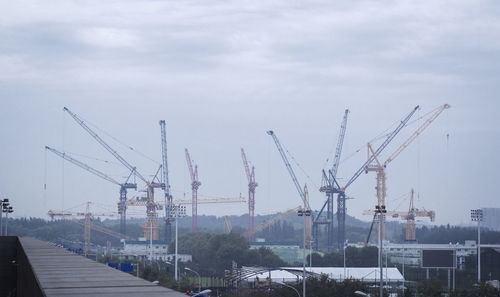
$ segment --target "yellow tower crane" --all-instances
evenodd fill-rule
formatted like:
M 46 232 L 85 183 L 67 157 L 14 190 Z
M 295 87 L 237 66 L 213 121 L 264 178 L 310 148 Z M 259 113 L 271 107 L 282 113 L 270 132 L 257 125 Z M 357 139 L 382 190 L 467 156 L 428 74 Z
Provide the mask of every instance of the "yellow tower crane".
M 90 210 L 90 206 L 91 202 L 86 202 L 86 212 L 77 212 L 63 211 L 49 210 L 47 214 L 48 214 L 51 219 L 58 218 L 64 219 L 68 219 L 76 223 L 84 226 L 84 239 L 85 251 L 87 255 L 90 248 L 91 236 L 91 229 L 121 239 L 127 239 L 131 240 L 131 238 L 122 234 L 118 233 L 103 227 L 92 224 L 92 220 L 96 217 L 116 217 L 120 216 L 116 213 L 92 213 Z
M 415 190 L 411 189 L 411 194 L 409 207 L 408 211 L 387 211 L 385 214 L 394 218 L 400 218 L 407 221 L 406 224 L 406 236 L 405 241 L 411 243 L 416 243 L 416 230 L 415 217 L 429 217 L 432 223 L 435 219 L 435 211 L 429 210 L 424 209 L 426 208 L 419 209 L 414 207 L 414 191 Z M 365 210 L 362 215 L 373 215 L 375 214 L 373 210 Z M 368 243 L 370 238 L 371 229 L 370 227 L 370 231 L 365 242 L 365 247 Z M 372 224 L 373 227 L 373 221 Z
M 368 150 L 368 159 L 373 158 L 376 164 L 369 163 L 365 168 L 365 172 L 369 172 L 372 171 L 377 173 L 377 188 L 376 186 L 377 194 L 378 206 L 385 206 L 386 188 L 386 178 L 385 169 L 390 162 L 392 161 L 406 148 L 446 109 L 450 108 L 450 105 L 444 104 L 436 109 L 429 119 L 428 119 L 388 158 L 385 162 L 381 163 L 378 159 L 373 149 L 369 143 L 367 144 Z M 381 233 L 382 239 L 385 239 L 385 220 L 383 216 L 380 221 L 381 227 Z
M 297 207 L 287 210 L 266 221 L 265 221 L 256 227 L 255 227 L 253 231 L 253 235 L 278 222 L 302 209 L 302 206 L 297 206 Z

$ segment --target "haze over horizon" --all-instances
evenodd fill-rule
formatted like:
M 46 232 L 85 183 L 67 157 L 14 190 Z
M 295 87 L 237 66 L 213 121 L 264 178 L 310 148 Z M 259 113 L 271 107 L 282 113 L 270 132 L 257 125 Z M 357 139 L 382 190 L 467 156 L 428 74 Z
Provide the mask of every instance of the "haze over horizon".
M 469 2 L 465 1 L 424 2 L 404 1 L 315 1 L 307 3 L 296 1 L 131 1 L 97 1 L 21 1 L 0 3 L 0 103 L 0 137 L 3 149 L 0 158 L 0 198 L 8 197 L 15 209 L 12 217 L 45 217 L 48 209 L 69 209 L 89 201 L 99 203 L 103 209 L 116 210 L 120 188 L 70 164 L 44 149 L 46 145 L 65 152 L 122 182 L 130 173 L 121 165 L 62 110 L 65 106 L 80 116 L 146 177 L 151 178 L 161 161 L 159 120 L 166 120 L 170 180 L 175 199 L 189 199 L 191 186 L 184 153 L 187 147 L 198 168 L 201 184 L 199 198 L 248 196 L 247 182 L 240 154 L 242 146 L 256 173 L 256 214 L 266 214 L 299 206 L 301 202 L 272 139 L 265 132 L 272 129 L 293 157 L 291 161 L 300 183 L 308 185 L 312 209 L 319 210 L 326 198 L 319 190 L 322 168 L 330 168 L 344 111 L 347 107 L 350 112 L 338 176 L 341 184 L 345 183 L 366 159 L 366 143 L 388 131 L 417 105 L 421 107 L 411 122 L 386 149 L 379 160 L 385 160 L 425 119 L 419 119 L 446 102 L 451 105 L 404 151 L 387 168 L 387 209 L 407 210 L 410 188 L 416 191 L 415 206 L 436 211 L 436 224 L 470 224 L 470 208 L 500 207 L 496 184 L 500 177 L 500 132 L 499 101 L 500 81 L 500 4 L 494 1 Z M 347 214 L 366 221 L 372 218 L 362 216 L 362 210 L 372 209 L 376 203 L 375 173 L 363 174 L 348 188 Z M 222 215 L 247 213 L 247 204 L 207 205 L 198 206 L 198 214 Z M 144 208 L 130 208 L 130 213 L 145 214 Z M 158 189 L 156 199 L 164 194 Z

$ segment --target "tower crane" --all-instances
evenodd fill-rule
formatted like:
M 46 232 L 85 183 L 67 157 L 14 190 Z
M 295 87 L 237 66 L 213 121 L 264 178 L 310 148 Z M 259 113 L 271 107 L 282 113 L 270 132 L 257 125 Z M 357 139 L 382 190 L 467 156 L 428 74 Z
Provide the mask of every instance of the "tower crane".
M 165 121 L 161 119 L 159 122 L 161 130 L 162 157 L 163 181 L 163 186 L 165 202 L 166 206 L 165 207 L 165 241 L 170 242 L 172 238 L 172 230 L 171 226 L 172 222 L 171 214 L 171 210 L 170 206 L 173 198 L 170 191 L 170 185 L 168 175 L 168 170 L 167 147 L 166 134 Z
M 367 145 L 368 151 L 368 160 L 365 167 L 365 172 L 377 172 L 377 188 L 376 186 L 377 194 L 378 206 L 385 206 L 386 188 L 386 178 L 385 169 L 390 162 L 392 161 L 406 148 L 446 109 L 450 108 L 450 105 L 444 104 L 436 109 L 436 110 L 414 133 L 388 157 L 386 161 L 382 163 L 378 160 L 376 150 L 375 152 L 369 142 Z M 385 239 L 385 220 L 383 215 L 380 222 L 381 226 L 381 233 L 382 239 Z
M 258 184 L 255 179 L 254 165 L 250 171 L 245 152 L 243 148 L 241 148 L 241 155 L 248 181 L 248 199 L 249 217 L 248 234 L 248 238 L 249 242 L 253 242 L 254 238 L 253 236 L 255 232 L 253 231 L 254 227 L 254 220 L 255 198 L 255 190 Z
M 416 106 L 398 125 L 387 137 L 381 145 L 377 149 L 374 153 L 354 174 L 347 182 L 343 187 L 340 187 L 335 178 L 331 180 L 336 183 L 334 184 L 337 188 L 333 187 L 337 191 L 338 195 L 338 200 L 344 204 L 340 205 L 343 218 L 339 225 L 342 229 L 339 228 L 337 247 L 338 249 L 342 249 L 345 241 L 345 203 L 346 197 L 345 192 L 348 187 L 360 176 L 362 172 L 366 171 L 366 167 L 373 161 L 375 157 L 379 155 L 402 129 L 406 126 L 407 123 L 417 110 L 418 110 L 419 106 Z M 319 213 L 321 213 L 327 204 L 325 203 Z M 314 221 L 318 222 L 319 218 L 318 215 Z M 326 187 L 324 192 L 328 191 L 328 187 Z M 332 176 L 330 173 L 329 178 L 330 180 Z
M 198 172 L 196 163 L 193 170 L 193 163 L 190 156 L 189 152 L 187 148 L 185 148 L 185 151 L 186 159 L 190 174 L 192 182 L 191 184 L 192 188 L 192 231 L 196 231 L 197 229 L 197 203 L 198 205 L 197 197 L 197 193 L 198 189 L 201 184 L 201 183 L 198 179 Z
M 414 207 L 414 191 L 412 188 L 410 194 L 411 194 L 409 207 L 408 211 L 387 211 L 386 215 L 390 216 L 394 218 L 400 218 L 406 220 L 406 233 L 405 242 L 416 243 L 416 232 L 415 217 L 429 217 L 432 223 L 435 219 L 435 212 L 431 210 L 419 209 Z M 365 215 L 373 215 L 375 214 L 373 210 L 366 210 L 362 213 Z M 370 228 L 370 231 L 365 242 L 366 247 L 368 242 L 369 242 L 371 230 L 373 228 Z M 373 221 L 372 224 L 373 227 Z
M 333 240 L 334 235 L 333 216 L 334 194 L 337 193 L 337 219 L 338 223 L 337 242 L 342 245 L 345 241 L 345 194 L 339 190 L 340 187 L 336 179 L 336 176 L 340 160 L 346 129 L 347 121 L 349 110 L 346 108 L 340 130 L 339 137 L 338 139 L 332 168 L 328 170 L 328 175 L 324 169 L 322 171 L 322 185 L 319 190 L 327 195 L 327 199 L 313 222 L 313 227 L 314 249 L 318 249 L 318 231 L 320 224 L 327 224 L 327 249 L 332 250 L 334 245 Z M 326 219 L 322 218 L 322 214 L 326 205 Z
M 162 188 L 165 186 L 160 183 L 154 181 L 159 172 L 155 176 L 151 182 L 150 182 L 142 175 L 138 172 L 135 166 L 133 166 L 129 163 L 112 148 L 96 133 L 81 119 L 74 113 L 67 108 L 65 107 L 62 109 L 69 114 L 74 120 L 111 154 L 123 165 L 130 170 L 130 174 L 136 176 L 146 184 L 147 188 L 148 201 L 150 201 L 146 207 L 146 213 L 148 220 L 147 225 L 150 226 L 157 225 L 157 217 L 156 208 L 154 202 L 154 188 Z M 126 197 L 123 200 L 121 196 L 119 204 L 118 209 L 123 215 L 123 222 L 125 222 L 126 212 L 126 208 L 124 204 Z M 147 240 L 149 238 L 149 233 L 145 232 Z M 153 240 L 158 240 L 157 235 L 155 239 Z M 159 170 L 162 168 L 160 166 Z
M 292 168 L 285 153 L 279 140 L 273 131 L 270 130 L 266 133 L 272 137 L 283 160 L 288 171 L 297 190 L 302 200 L 304 206 L 304 210 L 306 217 L 311 215 L 311 210 L 308 199 L 300 185 Z M 311 230 L 306 230 L 306 238 L 309 237 L 310 239 Z M 305 248 L 309 248 L 310 242 L 304 242 Z
M 126 234 L 126 226 L 125 222 L 126 218 L 126 212 L 125 214 L 126 205 L 122 203 L 127 200 L 127 189 L 137 189 L 137 183 L 130 183 L 127 181 L 131 178 L 131 174 L 123 184 L 119 182 L 107 175 L 98 170 L 95 169 L 86 164 L 71 157 L 65 153 L 57 150 L 51 147 L 45 146 L 45 149 L 50 151 L 64 159 L 78 166 L 83 169 L 88 171 L 116 185 L 120 186 L 120 203 L 118 205 L 118 212 L 120 215 L 120 232 L 124 237 Z
M 131 239 L 130 237 L 126 236 L 103 227 L 94 225 L 92 224 L 92 220 L 96 217 L 115 217 L 118 215 L 115 213 L 94 213 L 90 211 L 90 206 L 91 202 L 86 202 L 86 212 L 77 212 L 61 211 L 49 210 L 47 214 L 54 220 L 55 217 L 65 219 L 69 219 L 74 222 L 80 224 L 84 226 L 84 233 L 85 251 L 87 255 L 90 249 L 91 235 L 91 229 L 113 236 L 120 239 L 124 238 L 127 239 Z M 83 223 L 79 220 L 83 218 L 84 219 Z

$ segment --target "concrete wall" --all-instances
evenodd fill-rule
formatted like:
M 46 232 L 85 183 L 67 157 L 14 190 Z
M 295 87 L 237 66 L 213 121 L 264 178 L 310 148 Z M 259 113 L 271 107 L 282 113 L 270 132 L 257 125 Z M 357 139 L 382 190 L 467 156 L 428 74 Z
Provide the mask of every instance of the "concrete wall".
M 18 242 L 17 237 L 9 236 L 2 236 L 0 239 L 0 278 L 1 282 L 0 289 L 0 296 L 7 296 L 16 289 L 17 285 L 16 269 L 17 265 L 17 248 Z M 14 263 L 11 261 L 15 261 Z

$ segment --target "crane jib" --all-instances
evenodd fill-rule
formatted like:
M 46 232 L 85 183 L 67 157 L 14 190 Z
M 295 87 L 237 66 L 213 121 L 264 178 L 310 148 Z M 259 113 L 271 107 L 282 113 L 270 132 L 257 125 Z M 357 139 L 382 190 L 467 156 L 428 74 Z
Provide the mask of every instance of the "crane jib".
M 70 111 L 68 108 L 64 107 L 63 110 L 67 112 L 81 127 L 85 130 L 99 143 L 119 161 L 126 167 L 131 171 L 144 182 L 147 183 L 149 182 L 137 171 L 135 167 L 131 165 L 113 149 L 89 127 L 86 125 L 84 121 L 80 119 L 77 115 Z
M 400 123 L 396 128 L 386 139 L 377 149 L 370 157 L 351 178 L 345 185 L 342 190 L 344 190 L 357 179 L 366 168 L 369 164 L 373 162 L 376 156 L 378 156 L 393 139 L 401 130 L 401 129 L 405 127 L 407 123 L 414 114 L 419 108 L 418 104 Z

